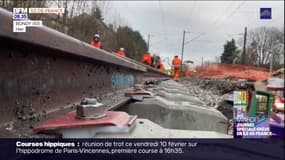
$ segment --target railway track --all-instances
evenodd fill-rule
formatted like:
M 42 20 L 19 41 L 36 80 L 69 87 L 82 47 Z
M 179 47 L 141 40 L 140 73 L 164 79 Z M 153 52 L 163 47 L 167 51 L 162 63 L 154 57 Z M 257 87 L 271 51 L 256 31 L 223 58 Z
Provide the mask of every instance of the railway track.
M 9 122 L 19 119 L 24 120 L 38 116 L 44 116 L 55 111 L 59 111 L 69 107 L 74 107 L 74 104 L 85 97 L 111 97 L 122 92 L 123 90 L 131 87 L 135 84 L 150 81 L 162 80 L 171 78 L 167 74 L 163 73 L 158 70 L 142 64 L 131 59 L 119 57 L 114 54 L 101 49 L 97 49 L 86 43 L 45 26 L 38 28 L 29 27 L 25 33 L 13 33 L 13 28 L 12 13 L 0 8 L 0 15 L 1 19 L 0 26 L 0 65 L 0 112 L 2 113 L 0 119 L 0 126 Z

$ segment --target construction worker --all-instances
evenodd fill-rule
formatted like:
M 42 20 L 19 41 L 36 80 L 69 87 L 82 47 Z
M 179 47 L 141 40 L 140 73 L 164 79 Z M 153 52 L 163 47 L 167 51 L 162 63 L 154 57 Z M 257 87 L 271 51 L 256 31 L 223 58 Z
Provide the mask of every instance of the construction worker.
M 153 56 L 151 56 L 151 65 L 149 65 L 155 68 L 156 64 L 156 58 L 153 54 Z
M 174 70 L 174 75 L 173 79 L 176 81 L 178 81 L 181 70 L 181 60 L 177 55 L 175 56 L 174 57 L 172 63 Z
M 100 35 L 98 34 L 94 34 L 93 38 L 93 42 L 92 40 L 91 45 L 97 48 L 103 49 L 102 48 L 102 43 L 100 41 Z
M 152 63 L 152 59 L 151 56 L 149 52 L 146 52 L 143 56 L 142 63 L 149 65 L 153 64 Z
M 120 49 L 117 53 L 118 56 L 125 57 L 125 55 L 124 48 L 120 48 Z
M 159 60 L 157 68 L 161 70 L 163 73 L 165 69 L 163 63 L 160 61 Z

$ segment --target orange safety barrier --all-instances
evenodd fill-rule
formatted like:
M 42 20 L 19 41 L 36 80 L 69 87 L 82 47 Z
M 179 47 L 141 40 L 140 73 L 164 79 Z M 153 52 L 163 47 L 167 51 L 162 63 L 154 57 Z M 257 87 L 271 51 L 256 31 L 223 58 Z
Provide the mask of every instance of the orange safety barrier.
M 208 65 L 196 67 L 196 73 L 193 73 L 193 76 L 200 78 L 213 78 L 217 79 L 222 78 L 236 78 L 240 79 L 257 80 L 265 80 L 269 78 L 270 77 L 268 69 L 259 67 L 249 66 L 237 64 L 210 64 Z

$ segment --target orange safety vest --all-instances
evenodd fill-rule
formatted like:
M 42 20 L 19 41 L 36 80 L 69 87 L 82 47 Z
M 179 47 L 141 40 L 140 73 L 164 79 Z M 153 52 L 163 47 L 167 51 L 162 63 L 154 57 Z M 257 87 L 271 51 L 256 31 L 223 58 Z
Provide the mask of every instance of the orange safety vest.
M 172 62 L 173 65 L 176 66 L 181 66 L 181 59 L 179 58 L 174 58 Z
M 181 59 L 179 58 L 174 58 L 172 62 L 173 66 L 174 66 L 174 70 L 180 70 L 181 64 Z
M 117 52 L 118 57 L 119 56 L 125 57 L 125 52 L 120 50 Z
M 159 63 L 159 66 L 158 66 L 160 70 L 164 70 L 164 66 L 163 63 Z
M 149 53 L 145 53 L 142 60 L 142 63 L 146 63 L 150 65 L 151 65 L 151 60 L 152 62 L 151 57 L 151 55 Z
M 93 46 L 96 48 L 102 48 L 102 46 L 101 42 L 97 41 L 99 42 L 92 41 L 91 44 Z

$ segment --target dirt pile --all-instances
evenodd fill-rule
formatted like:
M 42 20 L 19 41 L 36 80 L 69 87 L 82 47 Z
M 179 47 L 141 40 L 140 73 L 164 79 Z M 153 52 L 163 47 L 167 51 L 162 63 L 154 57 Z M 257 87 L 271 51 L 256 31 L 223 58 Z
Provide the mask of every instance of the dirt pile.
M 195 68 L 196 72 L 191 75 L 194 76 L 198 78 L 209 78 L 214 79 L 233 78 L 239 79 L 256 80 L 265 80 L 269 78 L 270 77 L 269 73 L 269 69 L 251 66 L 250 66 L 235 64 L 208 64 L 210 65 L 199 66 Z
M 241 81 L 229 78 L 219 79 L 204 79 L 192 78 L 191 80 L 187 80 L 189 81 L 191 86 L 200 86 L 198 87 L 204 90 L 210 90 L 213 94 L 222 95 L 226 94 L 238 89 L 246 89 L 246 85 L 245 81 Z

